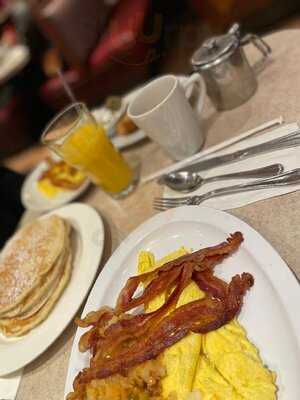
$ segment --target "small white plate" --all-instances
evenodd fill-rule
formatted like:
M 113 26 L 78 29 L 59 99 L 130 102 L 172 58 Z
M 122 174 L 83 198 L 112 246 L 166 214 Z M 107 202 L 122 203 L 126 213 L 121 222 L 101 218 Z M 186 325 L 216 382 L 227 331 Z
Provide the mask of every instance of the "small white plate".
M 0 376 L 11 373 L 23 367 L 32 361 L 47 349 L 57 338 L 64 330 L 73 318 L 87 295 L 97 273 L 104 246 L 104 229 L 102 220 L 98 213 L 91 207 L 80 203 L 74 203 L 54 211 L 40 218 L 45 218 L 47 215 L 54 214 L 66 219 L 71 225 L 73 229 L 72 237 L 73 267 L 71 279 L 68 285 L 52 311 L 46 320 L 27 334 L 19 338 L 7 338 L 2 335 L 0 337 Z
M 127 237 L 108 261 L 97 280 L 90 294 L 82 316 L 106 304 L 114 307 L 118 293 L 129 277 L 137 273 L 137 255 L 141 249 L 153 252 L 156 258 L 160 258 L 183 245 L 195 249 L 220 243 L 232 232 L 241 231 L 245 239 L 239 250 L 216 268 L 216 274 L 226 280 L 237 274 L 244 272 L 252 273 L 256 282 L 247 295 L 239 319 L 247 330 L 249 339 L 257 346 L 266 365 L 277 373 L 278 400 L 300 400 L 299 374 L 300 368 L 300 318 L 299 314 L 300 294 L 299 284 L 286 264 L 268 242 L 257 232 L 247 224 L 239 219 L 224 212 L 204 207 L 194 206 L 187 206 L 174 209 L 158 214 L 143 224 Z M 72 381 L 80 370 L 88 365 L 89 354 L 81 354 L 78 350 L 78 341 L 84 330 L 78 328 L 73 344 L 66 383 L 65 394 L 72 390 Z
M 127 107 L 129 103 L 137 94 L 140 88 L 134 90 L 122 98 L 122 107 L 121 112 L 115 113 L 114 117 L 106 130 L 107 134 L 112 142 L 116 148 L 120 150 L 127 147 L 139 142 L 147 137 L 144 131 L 138 129 L 134 132 L 128 135 L 120 136 L 116 135 L 114 131 L 114 126 L 116 122 Z M 92 111 L 93 116 L 94 116 L 98 123 L 102 123 L 102 116 L 105 111 L 105 107 L 100 107 Z
M 0 46 L 3 50 L 1 51 L 0 68 L 0 82 L 1 84 L 5 82 L 10 78 L 21 70 L 29 61 L 30 57 L 30 53 L 28 47 L 23 45 L 15 45 L 10 47 L 6 47 Z
M 139 142 L 147 137 L 146 133 L 142 130 L 138 129 L 134 132 L 128 135 L 120 136 L 116 135 L 112 135 L 113 127 L 120 116 L 120 113 L 116 113 L 112 121 L 108 130 L 108 136 L 110 136 L 112 142 L 116 148 L 121 149 L 125 148 Z M 126 95 L 122 99 L 122 114 L 124 110 L 128 105 L 137 95 L 144 85 L 133 90 Z M 100 107 L 93 110 L 92 109 L 92 113 L 97 121 L 101 123 L 102 116 L 105 109 L 104 107 Z M 183 76 L 178 76 L 181 82 L 185 82 L 189 77 Z M 149 83 L 146 81 L 145 85 Z
M 29 210 L 36 211 L 45 211 L 55 209 L 59 207 L 72 201 L 81 195 L 88 187 L 90 183 L 89 179 L 86 179 L 78 189 L 74 190 L 66 190 L 59 193 L 53 198 L 48 198 L 39 191 L 37 186 L 37 182 L 40 176 L 48 167 L 47 161 L 43 161 L 36 166 L 33 170 L 26 178 L 23 184 L 21 192 L 21 200 L 25 208 Z

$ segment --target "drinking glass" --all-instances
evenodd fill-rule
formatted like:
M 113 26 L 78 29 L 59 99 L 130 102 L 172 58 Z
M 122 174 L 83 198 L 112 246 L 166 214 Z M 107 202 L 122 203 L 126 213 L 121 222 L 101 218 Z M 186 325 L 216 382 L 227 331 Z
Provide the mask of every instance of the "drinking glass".
M 103 127 L 94 118 L 83 103 L 73 103 L 57 115 L 47 126 L 42 135 L 41 141 L 59 155 L 67 163 L 77 168 L 85 173 L 95 183 L 115 198 L 123 197 L 132 191 L 137 181 L 134 171 L 110 141 L 107 136 Z

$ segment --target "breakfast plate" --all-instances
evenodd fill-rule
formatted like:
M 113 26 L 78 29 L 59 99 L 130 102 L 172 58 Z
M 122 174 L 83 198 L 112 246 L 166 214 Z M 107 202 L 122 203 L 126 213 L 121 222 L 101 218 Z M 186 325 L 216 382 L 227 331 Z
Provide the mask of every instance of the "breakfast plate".
M 59 207 L 72 201 L 77 198 L 86 191 L 90 184 L 90 180 L 86 179 L 85 180 L 80 187 L 74 190 L 66 190 L 62 191 L 52 198 L 47 197 L 40 192 L 37 186 L 38 180 L 42 173 L 47 170 L 48 166 L 46 161 L 42 161 L 44 162 L 39 163 L 26 178 L 23 184 L 21 192 L 21 199 L 22 203 L 26 209 L 34 211 L 45 211 L 55 209 Z
M 51 214 L 55 214 L 67 220 L 71 225 L 73 229 L 71 240 L 71 248 L 73 255 L 73 268 L 70 282 L 46 320 L 39 325 L 27 334 L 18 338 L 8 338 L 1 334 L 0 337 L 0 376 L 9 374 L 23 367 L 32 361 L 47 349 L 57 338 L 64 330 L 70 322 L 84 300 L 96 276 L 103 251 L 104 243 L 104 229 L 102 220 L 98 213 L 91 207 L 80 203 L 73 203 L 52 212 L 42 217 L 44 218 Z
M 252 274 L 255 280 L 254 286 L 246 296 L 239 320 L 246 329 L 250 340 L 259 350 L 264 363 L 277 374 L 276 383 L 278 387 L 277 399 L 282 400 L 296 400 L 300 398 L 299 374 L 300 362 L 300 320 L 298 312 L 298 304 L 300 304 L 300 292 L 298 282 L 286 264 L 268 242 L 257 232 L 247 224 L 239 219 L 224 212 L 204 207 L 194 206 L 188 206 L 169 210 L 156 215 L 144 223 L 128 236 L 110 258 L 97 280 L 90 294 L 83 312 L 83 316 L 103 305 L 114 306 L 118 294 L 128 278 L 136 273 L 138 253 L 142 250 L 150 251 L 155 254 L 155 258 L 160 258 L 182 246 L 195 249 L 213 245 L 220 242 L 232 232 L 241 231 L 245 237 L 239 251 L 215 268 L 216 275 L 226 280 L 234 275 L 246 271 Z M 65 395 L 71 391 L 74 377 L 88 365 L 89 354 L 78 352 L 78 343 L 84 329 L 78 328 L 74 341 L 70 359 L 65 389 Z
M 111 139 L 112 143 L 114 144 L 117 149 L 122 149 L 137 143 L 146 138 L 147 136 L 145 132 L 139 129 L 132 133 L 127 135 L 121 136 L 116 135 L 114 128 L 115 123 L 119 119 L 121 114 L 124 113 L 125 109 L 128 105 L 138 94 L 142 87 L 138 87 L 127 94 L 122 98 L 122 103 L 126 105 L 121 107 L 121 112 L 116 112 L 112 120 L 107 129 L 108 135 Z M 99 108 L 95 108 L 92 112 L 93 115 L 98 122 L 101 123 L 105 111 L 105 107 L 101 107 Z M 185 76 L 178 76 L 181 82 L 183 83 L 188 80 L 189 77 Z

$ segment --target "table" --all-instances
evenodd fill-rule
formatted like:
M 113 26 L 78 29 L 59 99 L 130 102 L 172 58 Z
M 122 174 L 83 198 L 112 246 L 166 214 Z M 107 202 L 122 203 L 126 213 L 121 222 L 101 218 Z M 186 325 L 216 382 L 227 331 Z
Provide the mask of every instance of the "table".
M 208 101 L 206 102 L 203 125 L 207 133 L 206 146 L 210 146 L 281 115 L 285 117 L 286 122 L 297 121 L 300 110 L 300 76 L 299 72 L 300 52 L 299 42 L 300 38 L 300 30 L 287 30 L 273 34 L 266 39 L 273 49 L 273 58 L 265 70 L 260 73 L 258 91 L 252 99 L 240 107 L 231 111 L 220 113 L 216 112 Z M 260 232 L 275 247 L 291 268 L 300 277 L 300 206 L 300 191 L 283 196 L 266 200 L 237 209 L 231 210 L 230 213 L 244 220 Z M 106 228 L 106 246 L 100 269 L 112 252 L 124 237 L 144 221 L 153 215 L 152 202 L 154 196 L 160 195 L 161 189 L 154 181 L 145 186 L 138 188 L 134 194 L 121 201 L 114 201 L 94 187 L 82 200 L 95 207 L 100 212 L 104 219 Z M 64 386 L 70 352 L 75 329 L 72 323 L 54 344 L 43 355 L 26 367 L 19 389 L 17 400 L 63 400 Z M 131 156 L 137 156 L 143 160 L 143 174 L 148 174 L 160 167 L 168 165 L 172 162 L 156 144 L 148 142 L 125 152 Z M 253 61 L 257 55 L 254 49 L 249 49 L 249 58 Z M 32 215 L 25 214 L 24 220 L 32 219 Z

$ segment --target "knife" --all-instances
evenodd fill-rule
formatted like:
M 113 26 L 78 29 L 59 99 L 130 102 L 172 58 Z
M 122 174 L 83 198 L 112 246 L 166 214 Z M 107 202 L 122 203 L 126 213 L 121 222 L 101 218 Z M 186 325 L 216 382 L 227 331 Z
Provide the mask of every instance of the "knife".
M 240 161 L 257 155 L 288 148 L 298 146 L 300 145 L 300 129 L 284 137 L 273 139 L 269 141 L 227 154 L 210 158 L 205 160 L 199 161 L 195 163 L 179 169 L 173 171 L 172 174 L 175 172 L 189 171 L 190 172 L 199 172 L 220 166 Z M 162 181 L 165 176 L 169 175 L 167 174 L 162 177 Z

